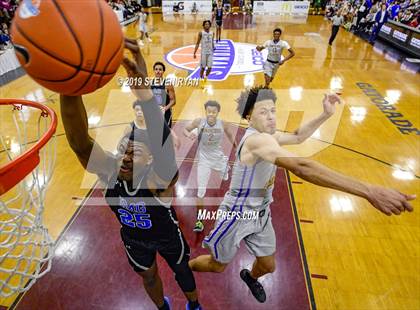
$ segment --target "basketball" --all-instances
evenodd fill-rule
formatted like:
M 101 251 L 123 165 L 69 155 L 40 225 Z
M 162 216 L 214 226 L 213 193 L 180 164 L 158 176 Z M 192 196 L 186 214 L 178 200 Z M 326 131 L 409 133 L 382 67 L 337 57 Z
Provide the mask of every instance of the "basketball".
M 90 93 L 103 86 L 115 75 L 123 56 L 123 35 L 116 15 L 106 2 L 101 0 L 91 1 L 68 1 L 64 0 L 44 1 L 22 1 L 14 17 L 11 28 L 12 41 L 15 48 L 17 57 L 23 68 L 37 83 L 55 92 L 67 95 L 80 95 Z

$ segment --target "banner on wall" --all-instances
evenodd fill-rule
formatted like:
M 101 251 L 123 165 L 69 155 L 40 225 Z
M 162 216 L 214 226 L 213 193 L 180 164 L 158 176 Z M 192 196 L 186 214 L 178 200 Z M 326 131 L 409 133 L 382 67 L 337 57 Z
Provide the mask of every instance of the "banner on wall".
M 389 21 L 384 25 L 382 26 L 379 33 L 379 37 L 389 42 L 393 45 L 417 57 L 420 57 L 420 31 L 416 29 L 400 23 L 393 21 Z
M 198 14 L 204 13 L 208 13 L 212 12 L 212 0 L 195 0 L 173 1 L 168 1 L 162 0 L 162 14 L 172 14 L 176 13 L 183 14 L 191 14 L 194 12 Z
M 307 15 L 309 10 L 310 5 L 310 1 L 254 1 L 254 7 L 253 12 L 259 14 L 269 13 L 276 14 L 298 14 Z

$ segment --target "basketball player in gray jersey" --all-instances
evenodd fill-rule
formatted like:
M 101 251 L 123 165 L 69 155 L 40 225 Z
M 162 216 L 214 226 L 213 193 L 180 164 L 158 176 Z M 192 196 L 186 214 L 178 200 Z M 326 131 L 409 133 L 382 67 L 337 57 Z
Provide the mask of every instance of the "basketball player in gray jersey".
M 336 172 L 310 159 L 298 157 L 282 148 L 282 145 L 295 144 L 300 144 L 312 135 L 316 129 L 334 113 L 336 103 L 341 103 L 337 95 L 325 95 L 323 102 L 324 112 L 318 117 L 301 127 L 292 134 L 285 134 L 276 131 L 276 96 L 272 90 L 264 87 L 256 87 L 242 92 L 238 102 L 237 110 L 242 117 L 248 121 L 249 126 L 237 147 L 237 158 L 234 164 L 230 187 L 219 209 L 243 213 L 250 210 L 258 211 L 258 218 L 250 220 L 245 217 L 221 218 L 216 220 L 214 228 L 204 240 L 202 244 L 210 250 L 211 255 L 202 255 L 189 262 L 191 270 L 201 272 L 222 272 L 233 258 L 239 247 L 240 241 L 244 240 L 249 252 L 256 257 L 251 270 L 243 269 L 240 273 L 240 277 L 247 285 L 256 299 L 260 302 L 266 301 L 266 295 L 263 287 L 257 279 L 267 274 L 275 271 L 275 263 L 276 239 L 271 220 L 270 209 L 270 204 L 273 200 L 272 195 L 276 168 L 281 167 L 290 171 L 299 177 L 311 183 L 356 195 L 368 200 L 372 206 L 387 215 L 400 214 L 405 211 L 414 211 L 409 201 L 415 199 L 415 195 L 407 195 L 394 190 L 362 182 Z
M 206 80 L 209 75 L 211 71 L 213 62 L 213 51 L 215 50 L 214 39 L 214 35 L 212 31 L 210 31 L 211 23 L 210 19 L 203 22 L 203 31 L 199 32 L 198 37 L 193 56 L 196 58 L 196 53 L 200 44 L 201 44 L 200 77 L 202 80 L 204 77 L 204 72 L 207 67 L 206 76 Z
M 223 180 L 228 180 L 228 156 L 225 155 L 222 148 L 223 139 L 224 133 L 235 148 L 236 146 L 235 138 L 222 120 L 218 119 L 218 115 L 220 111 L 220 104 L 216 101 L 207 101 L 204 106 L 206 113 L 206 118 L 198 118 L 194 120 L 186 126 L 183 132 L 185 136 L 193 140 L 198 138 L 198 150 L 199 156 L 197 170 L 197 183 L 198 187 L 197 196 L 197 212 L 203 209 L 206 188 L 211 174 L 211 170 L 218 172 Z M 194 228 L 194 232 L 201 232 L 204 228 L 202 221 L 197 218 L 197 221 Z M 197 131 L 198 135 L 193 132 Z
M 294 57 L 295 53 L 288 43 L 288 42 L 281 40 L 280 39 L 282 32 L 281 28 L 277 28 L 273 30 L 273 39 L 267 41 L 261 46 L 257 46 L 256 49 L 261 52 L 266 47 L 268 51 L 267 59 L 263 65 L 264 74 L 265 80 L 265 85 L 267 88 L 274 78 L 279 67 L 281 65 L 293 57 Z M 287 48 L 289 55 L 282 59 L 282 51 Z

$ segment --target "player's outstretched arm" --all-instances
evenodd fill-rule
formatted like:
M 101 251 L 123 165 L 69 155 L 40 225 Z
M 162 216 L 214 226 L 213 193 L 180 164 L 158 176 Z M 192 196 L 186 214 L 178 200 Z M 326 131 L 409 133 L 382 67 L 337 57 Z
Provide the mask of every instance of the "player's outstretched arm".
M 80 162 L 86 170 L 93 173 L 103 175 L 108 175 L 115 172 L 116 160 L 111 155 L 106 153 L 89 135 L 88 130 L 88 120 L 86 110 L 81 96 L 72 96 L 60 95 L 60 104 L 62 121 L 64 126 L 66 136 L 70 146 L 77 156 Z
M 200 122 L 200 118 L 196 118 L 185 127 L 183 131 L 184 136 L 192 140 L 196 139 L 197 137 L 197 135 L 193 133 L 194 128 L 195 129 L 198 129 Z
M 178 168 L 177 168 L 174 149 L 171 132 L 158 106 L 149 85 L 133 85 L 132 90 L 135 96 L 139 99 L 143 112 L 147 130 L 150 142 L 150 146 L 153 159 L 153 168 L 154 176 L 149 176 L 148 181 L 153 183 L 152 185 L 160 189 L 167 187 L 175 182 Z M 146 64 L 139 48 L 135 40 L 125 38 L 125 46 L 131 53 L 135 61 L 133 61 L 125 57 L 122 63 L 129 77 L 138 78 L 144 81 L 147 76 L 147 69 Z
M 341 102 L 340 97 L 335 94 L 325 94 L 322 102 L 323 106 L 323 112 L 319 116 L 298 128 L 294 133 L 285 133 L 277 132 L 273 135 L 277 141 L 278 145 L 286 145 L 299 144 L 303 142 L 307 139 L 327 120 L 334 114 L 335 110 L 335 105 L 336 103 L 340 104 Z
M 200 41 L 201 43 L 202 34 L 203 33 L 199 32 L 196 44 L 194 51 L 194 55 L 193 53 L 194 58 L 196 58 L 196 53 L 199 47 Z
M 399 214 L 404 211 L 414 211 L 409 202 L 417 197 L 414 195 L 406 195 L 395 190 L 362 182 L 332 170 L 327 167 L 312 160 L 299 157 L 281 148 L 276 142 L 273 136 L 268 134 L 262 134 L 254 134 L 247 139 L 244 145 L 246 153 L 250 153 L 256 158 L 260 158 L 273 163 L 279 167 L 285 168 L 304 180 L 317 185 L 334 189 L 364 198 L 374 207 L 386 215 Z M 241 153 L 244 154 L 244 148 Z

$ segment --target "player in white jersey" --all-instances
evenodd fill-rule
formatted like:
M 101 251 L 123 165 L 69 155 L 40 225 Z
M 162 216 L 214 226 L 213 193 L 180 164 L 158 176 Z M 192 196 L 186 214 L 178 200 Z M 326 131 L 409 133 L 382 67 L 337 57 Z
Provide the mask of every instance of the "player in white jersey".
M 210 31 L 211 23 L 210 19 L 203 22 L 203 31 L 199 32 L 198 37 L 193 56 L 196 58 L 196 53 L 200 44 L 201 44 L 200 77 L 202 80 L 204 77 L 204 72 L 207 67 L 206 75 L 206 79 L 210 73 L 212 68 L 213 60 L 213 51 L 215 50 L 214 39 L 214 35 L 212 31 Z
M 144 8 L 142 7 L 140 12 L 138 14 L 138 29 L 140 33 L 140 38 L 139 43 L 142 47 L 144 45 L 143 38 L 146 37 L 149 42 L 152 42 L 151 38 L 149 36 L 147 25 L 147 15 L 144 11 Z
M 258 211 L 258 218 L 251 220 L 245 216 L 217 219 L 214 228 L 202 243 L 210 250 L 211 255 L 202 255 L 189 262 L 191 270 L 201 272 L 222 272 L 233 258 L 240 246 L 240 242 L 244 240 L 249 252 L 256 257 L 251 270 L 244 269 L 240 272 L 240 276 L 250 289 L 255 298 L 260 302 L 264 302 L 267 298 L 263 287 L 257 279 L 275 270 L 276 237 L 271 221 L 270 208 L 276 168 L 280 167 L 288 170 L 303 179 L 311 183 L 356 195 L 366 199 L 377 209 L 387 215 L 400 214 L 405 211 L 414 211 L 409 201 L 415 199 L 415 195 L 407 195 L 394 190 L 362 182 L 336 172 L 310 159 L 298 157 L 284 149 L 281 145 L 300 144 L 312 135 L 334 112 L 336 103 L 341 102 L 337 94 L 325 95 L 323 100 L 324 112 L 318 117 L 302 126 L 292 134 L 276 132 L 276 96 L 272 90 L 264 87 L 256 87 L 242 92 L 238 102 L 238 111 L 243 119 L 248 121 L 249 127 L 238 146 L 237 157 L 233 169 L 230 188 L 218 210 L 229 212 L 239 212 L 239 215 L 245 215 L 245 212 Z
M 186 126 L 183 132 L 185 136 L 193 140 L 198 138 L 198 150 L 199 156 L 197 170 L 197 183 L 198 187 L 197 196 L 197 215 L 203 209 L 205 192 L 210 176 L 212 170 L 218 172 L 223 180 L 228 180 L 228 156 L 225 155 L 222 148 L 223 136 L 226 135 L 234 147 L 236 147 L 235 139 L 231 132 L 228 130 L 227 125 L 221 120 L 217 118 L 220 111 L 220 104 L 216 101 L 207 101 L 204 106 L 206 113 L 206 118 L 198 118 L 194 120 Z M 199 232 L 203 231 L 204 225 L 198 217 L 193 231 Z M 196 135 L 195 131 L 199 132 Z
M 273 39 L 265 42 L 262 46 L 260 45 L 255 48 L 259 51 L 261 51 L 265 48 L 267 48 L 268 52 L 267 60 L 265 62 L 263 66 L 265 81 L 265 85 L 267 88 L 274 78 L 279 66 L 283 64 L 290 59 L 296 54 L 286 41 L 280 40 L 280 38 L 282 31 L 279 27 L 273 30 Z M 289 53 L 283 60 L 282 58 L 282 53 L 283 49 L 287 49 Z

